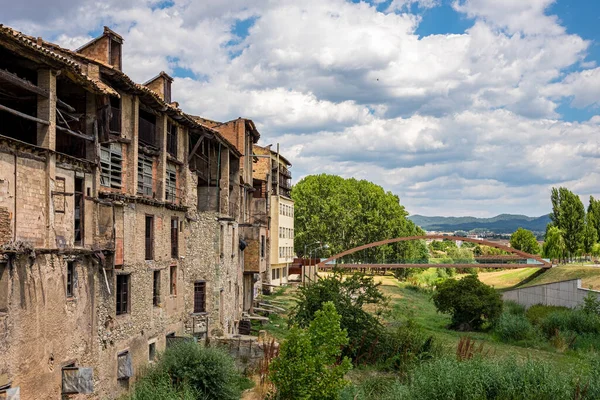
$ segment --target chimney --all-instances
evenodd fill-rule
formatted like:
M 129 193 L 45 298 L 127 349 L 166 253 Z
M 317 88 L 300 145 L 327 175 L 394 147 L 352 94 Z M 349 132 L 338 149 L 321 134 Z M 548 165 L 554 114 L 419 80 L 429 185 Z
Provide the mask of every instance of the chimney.
M 103 34 L 77 49 L 76 51 L 86 56 L 112 66 L 116 69 L 122 71 L 122 47 L 124 40 L 120 35 L 105 26 Z
M 158 75 L 148 81 L 144 83 L 144 85 L 158 94 L 165 102 L 170 104 L 173 103 L 171 99 L 171 85 L 174 79 L 162 70 Z

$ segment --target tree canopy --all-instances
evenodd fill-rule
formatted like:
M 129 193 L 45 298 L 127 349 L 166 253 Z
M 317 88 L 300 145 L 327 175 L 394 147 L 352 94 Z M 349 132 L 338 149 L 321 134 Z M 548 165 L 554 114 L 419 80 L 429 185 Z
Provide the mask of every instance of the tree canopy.
M 585 209 L 580 197 L 566 188 L 561 187 L 559 188 L 552 188 L 551 198 L 552 206 L 552 212 L 550 216 L 553 225 L 562 231 L 565 248 L 569 256 L 575 255 L 582 245 L 585 222 Z
M 532 254 L 538 254 L 540 249 L 539 250 L 539 245 L 534 234 L 530 231 L 522 228 L 518 228 L 511 236 L 510 240 L 510 244 L 512 248 Z
M 385 239 L 425 234 L 422 230 L 406 218 L 408 214 L 401 204 L 398 196 L 371 182 L 365 180 L 347 179 L 334 175 L 320 174 L 305 177 L 295 185 L 292 191 L 292 197 L 295 203 L 295 249 L 297 254 L 303 254 L 307 244 L 310 250 L 316 242 L 327 244 L 329 248 L 320 252 L 320 256 L 332 255 L 357 246 Z M 420 241 L 410 241 L 366 250 L 367 256 L 376 261 L 407 259 L 425 261 L 429 258 L 425 243 Z

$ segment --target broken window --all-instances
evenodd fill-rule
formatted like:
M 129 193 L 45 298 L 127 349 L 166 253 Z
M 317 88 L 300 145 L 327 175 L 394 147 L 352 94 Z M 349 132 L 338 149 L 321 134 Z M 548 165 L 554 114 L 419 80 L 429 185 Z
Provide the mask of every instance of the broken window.
M 146 215 L 145 218 L 145 260 L 153 260 L 154 256 L 153 247 L 154 243 L 153 238 L 154 240 L 154 233 L 153 226 L 154 218 L 150 215 Z
M 38 144 L 37 130 L 38 126 L 49 126 L 46 116 L 38 116 L 38 95 L 41 101 L 48 101 L 49 95 L 47 90 L 38 86 L 38 65 L 11 51 L 5 47 L 1 47 L 0 53 L 0 134 L 14 138 L 34 145 Z
M 74 185 L 74 246 L 81 246 L 83 243 L 83 225 L 84 189 L 84 180 L 81 178 L 75 178 Z
M 117 377 L 120 380 L 127 380 L 133 376 L 133 370 L 131 353 L 129 351 L 125 351 L 118 354 Z
M 194 282 L 194 313 L 199 313 L 206 312 L 206 282 L 202 281 Z
M 123 274 L 119 274 L 116 278 L 116 314 L 118 315 L 125 314 L 129 312 L 129 303 L 130 275 Z
M 149 343 L 148 352 L 148 360 L 151 362 L 155 360 L 156 356 L 156 342 L 151 342 L 153 343 Z
M 0 312 L 7 312 L 9 303 L 9 280 L 10 276 L 8 267 L 6 263 L 0 262 Z
M 66 293 L 67 297 L 74 297 L 75 277 L 76 272 L 75 267 L 75 263 L 71 261 L 72 262 L 67 262 L 67 270 L 66 289 Z
M 265 257 L 265 253 L 266 243 L 265 235 L 261 235 L 261 249 L 260 251 L 261 257 Z
M 118 97 L 110 96 L 110 108 L 111 114 L 109 122 L 109 130 L 111 134 L 119 135 L 120 137 L 121 131 L 121 101 Z
M 102 144 L 100 149 L 101 158 L 100 156 L 101 168 L 101 177 L 100 182 L 102 186 L 120 190 L 122 186 L 122 151 L 120 143 L 108 143 L 106 144 Z
M 177 295 L 177 266 L 170 266 L 170 295 Z
M 167 152 L 171 154 L 172 156 L 177 157 L 177 141 L 178 129 L 176 125 L 169 120 L 167 123 Z
M 138 137 L 139 141 L 147 145 L 156 146 L 156 117 L 155 115 L 140 108 L 139 112 L 139 116 Z
M 178 258 L 178 234 L 179 232 L 178 227 L 179 223 L 177 217 L 172 217 L 171 220 L 171 257 L 174 258 Z
M 81 368 L 77 367 L 73 364 L 62 368 L 62 394 L 89 394 L 93 393 L 93 368 Z
M 137 193 L 142 196 L 153 197 L 153 157 L 148 156 L 141 153 L 138 158 L 138 186 Z
M 166 201 L 170 202 L 175 203 L 177 199 L 177 168 L 175 164 L 171 163 L 167 163 L 166 174 L 166 186 L 165 197 Z
M 160 271 L 153 271 L 153 305 L 155 306 L 159 306 L 160 304 Z

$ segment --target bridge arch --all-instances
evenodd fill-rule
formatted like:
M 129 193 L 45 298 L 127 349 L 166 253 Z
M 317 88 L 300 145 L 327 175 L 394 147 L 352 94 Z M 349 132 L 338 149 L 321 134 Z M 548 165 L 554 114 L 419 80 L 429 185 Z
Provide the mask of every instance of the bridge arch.
M 538 256 L 534 255 L 494 242 L 486 240 L 455 236 L 435 235 L 422 235 L 418 236 L 413 236 L 388 239 L 364 245 L 358 246 L 335 255 L 317 264 L 319 269 L 328 268 L 327 264 L 340 258 L 366 249 L 399 242 L 417 240 L 438 239 L 442 239 L 467 242 L 479 244 L 502 250 L 521 257 L 525 259 L 532 259 L 537 261 L 541 264 L 528 264 L 529 267 L 551 268 L 552 264 Z M 420 266 L 429 265 L 432 267 L 452 267 L 457 266 L 452 264 L 424 264 Z M 513 265 L 518 265 L 518 268 L 523 268 L 523 264 L 511 264 Z M 510 264 L 506 264 L 503 268 L 511 267 Z M 473 264 L 472 267 L 477 267 L 477 264 Z M 462 267 L 470 265 L 459 265 Z M 500 268 L 502 266 L 496 266 Z

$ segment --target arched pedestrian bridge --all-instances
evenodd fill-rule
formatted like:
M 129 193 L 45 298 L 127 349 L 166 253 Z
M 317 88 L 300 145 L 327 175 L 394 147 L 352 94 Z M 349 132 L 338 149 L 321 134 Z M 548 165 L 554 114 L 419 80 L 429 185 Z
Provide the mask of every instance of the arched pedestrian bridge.
M 551 268 L 552 264 L 536 255 L 531 254 L 503 245 L 499 243 L 486 240 L 455 236 L 435 235 L 423 235 L 419 236 L 402 237 L 375 242 L 350 249 L 335 255 L 319 263 L 317 266 L 319 270 L 330 269 L 336 267 L 347 269 L 357 269 L 374 268 L 387 269 L 410 268 L 429 268 L 433 267 L 440 268 L 523 268 L 527 267 L 542 268 Z M 341 263 L 337 262 L 342 258 L 364 250 L 401 242 L 417 240 L 434 240 L 432 239 L 457 241 L 474 243 L 491 247 L 505 251 L 509 255 L 492 255 L 476 257 L 474 261 L 469 263 L 462 262 L 438 264 L 408 262 L 390 263 Z

